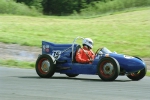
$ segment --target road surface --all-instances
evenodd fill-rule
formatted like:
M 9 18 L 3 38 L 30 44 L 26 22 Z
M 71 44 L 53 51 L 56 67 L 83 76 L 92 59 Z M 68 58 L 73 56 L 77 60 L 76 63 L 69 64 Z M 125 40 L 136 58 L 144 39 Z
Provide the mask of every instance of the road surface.
M 57 73 L 55 73 L 53 77 L 48 79 L 40 78 L 36 73 L 34 69 L 24 69 L 14 68 L 0 67 L 0 100 L 150 100 L 150 77 L 145 76 L 142 80 L 138 81 L 132 81 L 125 76 L 119 76 L 115 81 L 111 82 L 105 82 L 100 79 L 97 75 L 79 75 L 78 77 L 74 78 L 69 78 L 65 75 Z

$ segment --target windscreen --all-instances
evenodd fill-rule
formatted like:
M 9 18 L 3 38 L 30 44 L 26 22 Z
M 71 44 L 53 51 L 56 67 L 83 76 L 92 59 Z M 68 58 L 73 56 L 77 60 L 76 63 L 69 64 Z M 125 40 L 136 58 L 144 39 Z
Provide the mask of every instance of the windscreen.
M 112 53 L 110 50 L 105 47 L 100 50 L 100 51 L 105 54 Z

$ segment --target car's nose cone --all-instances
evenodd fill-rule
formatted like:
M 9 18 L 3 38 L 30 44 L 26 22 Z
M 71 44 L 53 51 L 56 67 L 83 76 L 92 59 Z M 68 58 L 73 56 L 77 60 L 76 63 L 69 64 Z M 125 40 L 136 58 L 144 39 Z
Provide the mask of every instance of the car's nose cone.
M 128 72 L 135 72 L 141 70 L 146 67 L 146 64 L 144 63 L 145 62 L 137 58 L 133 58 L 131 59 L 127 59 L 124 63 L 123 65 L 125 70 Z

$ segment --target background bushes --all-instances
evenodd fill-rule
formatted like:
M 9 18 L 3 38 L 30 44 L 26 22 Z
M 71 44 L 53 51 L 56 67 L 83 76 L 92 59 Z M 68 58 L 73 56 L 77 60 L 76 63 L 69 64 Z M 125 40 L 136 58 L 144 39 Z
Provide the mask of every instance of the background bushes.
M 43 8 L 41 3 L 42 3 L 43 0 L 13 0 L 16 1 L 18 3 L 23 3 L 27 5 L 31 8 L 34 8 L 40 12 L 42 12 Z
M 79 14 L 84 15 L 95 15 L 99 14 L 98 15 L 106 13 L 110 13 L 118 11 L 120 11 L 135 7 L 141 7 L 150 6 L 150 0 L 103 0 L 106 2 L 99 1 L 90 3 L 87 8 L 81 9 L 81 13 Z
M 107 13 L 112 12 L 119 11 L 134 7 L 149 6 L 150 6 L 150 0 L 0 0 L 0 13 L 14 14 L 27 15 L 35 15 L 39 13 L 49 15 L 70 15 L 74 13 L 81 15 L 94 15 Z
M 12 0 L 1 0 L 0 3 L 0 13 L 3 14 L 9 14 L 24 15 L 29 15 L 33 16 L 40 15 L 40 14 L 36 9 L 32 8 L 30 8 L 26 5 L 22 3 L 17 3 Z

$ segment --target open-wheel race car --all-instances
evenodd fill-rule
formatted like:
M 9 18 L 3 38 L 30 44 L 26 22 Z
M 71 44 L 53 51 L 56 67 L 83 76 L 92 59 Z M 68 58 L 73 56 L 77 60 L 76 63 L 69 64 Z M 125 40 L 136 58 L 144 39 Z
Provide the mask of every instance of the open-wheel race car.
M 39 55 L 36 61 L 36 63 L 35 68 L 38 75 L 43 78 L 49 78 L 53 76 L 55 74 L 53 73 L 58 73 L 65 74 L 69 77 L 75 77 L 79 75 L 80 74 L 93 75 L 97 75 L 104 81 L 112 81 L 116 79 L 119 75 L 126 75 L 129 79 L 134 80 L 139 80 L 143 78 L 146 75 L 147 69 L 146 65 L 143 60 L 138 57 L 127 56 L 122 54 L 119 54 L 115 52 L 112 52 L 105 47 L 101 48 L 100 48 L 96 51 L 94 61 L 93 60 L 92 64 L 83 64 L 76 62 L 75 58 L 77 50 L 81 47 L 80 45 L 76 43 L 76 40 L 81 39 L 85 39 L 81 37 L 78 37 L 74 39 L 72 44 L 57 44 L 50 42 L 42 41 L 42 54 Z

